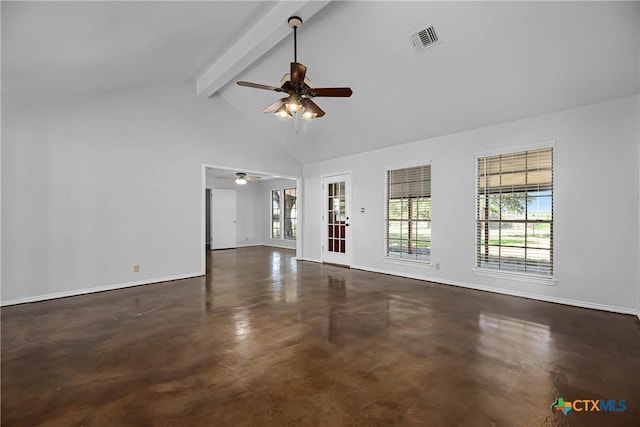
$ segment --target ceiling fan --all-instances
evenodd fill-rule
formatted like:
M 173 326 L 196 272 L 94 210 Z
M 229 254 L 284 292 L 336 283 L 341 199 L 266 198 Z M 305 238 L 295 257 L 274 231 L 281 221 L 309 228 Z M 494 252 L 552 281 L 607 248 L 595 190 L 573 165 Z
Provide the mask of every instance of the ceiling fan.
M 247 183 L 248 182 L 259 182 L 262 178 L 258 176 L 248 176 L 246 173 L 242 172 L 236 172 L 235 177 L 223 176 L 218 177 L 216 178 L 225 179 L 234 179 L 236 184 L 243 185 Z
M 282 98 L 265 108 L 263 113 L 273 113 L 280 118 L 287 119 L 294 117 L 298 117 L 309 120 L 324 116 L 325 112 L 311 99 L 315 97 L 348 97 L 352 96 L 352 90 L 347 87 L 317 88 L 312 88 L 310 80 L 306 76 L 307 66 L 297 62 L 297 28 L 302 25 L 302 19 L 296 16 L 288 18 L 288 25 L 293 29 L 294 37 L 294 61 L 290 65 L 290 73 L 285 75 L 281 80 L 279 87 L 243 81 L 238 81 L 237 85 L 248 87 L 287 93 L 288 97 Z

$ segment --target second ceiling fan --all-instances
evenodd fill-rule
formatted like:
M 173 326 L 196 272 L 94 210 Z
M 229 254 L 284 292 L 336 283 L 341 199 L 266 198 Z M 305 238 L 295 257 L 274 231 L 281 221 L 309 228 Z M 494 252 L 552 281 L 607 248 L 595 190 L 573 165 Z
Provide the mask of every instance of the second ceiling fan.
M 307 66 L 297 62 L 297 29 L 302 23 L 301 17 L 293 16 L 287 20 L 294 33 L 294 61 L 290 65 L 290 73 L 285 75 L 281 80 L 279 87 L 243 81 L 238 81 L 237 85 L 248 87 L 287 93 L 288 97 L 282 98 L 264 109 L 263 113 L 273 113 L 278 117 L 286 119 L 296 117 L 309 120 L 324 116 L 325 112 L 311 99 L 315 97 L 348 97 L 352 96 L 352 90 L 347 87 L 317 88 L 312 88 L 311 83 L 306 76 Z

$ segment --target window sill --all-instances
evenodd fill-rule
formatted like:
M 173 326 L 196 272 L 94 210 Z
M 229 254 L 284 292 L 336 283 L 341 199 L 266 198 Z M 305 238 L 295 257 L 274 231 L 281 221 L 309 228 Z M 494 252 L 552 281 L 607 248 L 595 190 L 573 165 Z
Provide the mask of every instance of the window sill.
M 478 268 L 473 269 L 474 274 L 481 276 L 503 279 L 506 279 L 520 281 L 528 283 L 550 286 L 555 286 L 557 280 L 553 277 L 546 277 L 532 274 L 515 272 Z
M 429 261 L 415 260 L 399 258 L 388 257 L 384 257 L 383 260 L 385 263 L 401 265 L 419 267 L 427 269 L 433 269 L 433 264 Z

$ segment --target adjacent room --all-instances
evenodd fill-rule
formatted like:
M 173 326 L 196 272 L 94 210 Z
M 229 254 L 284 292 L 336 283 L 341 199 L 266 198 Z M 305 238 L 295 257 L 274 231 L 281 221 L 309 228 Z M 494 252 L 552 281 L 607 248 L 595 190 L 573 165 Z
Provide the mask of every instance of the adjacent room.
M 1 1 L 1 425 L 6 426 L 566 426 L 637 426 L 640 421 L 640 124 L 640 2 L 272 1 Z

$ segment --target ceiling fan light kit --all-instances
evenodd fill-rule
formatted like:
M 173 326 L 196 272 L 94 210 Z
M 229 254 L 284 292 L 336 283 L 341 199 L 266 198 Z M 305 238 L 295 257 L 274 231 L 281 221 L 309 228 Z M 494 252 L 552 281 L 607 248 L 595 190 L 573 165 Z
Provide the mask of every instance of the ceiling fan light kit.
M 237 172 L 236 175 L 235 183 L 239 185 L 244 185 L 247 183 L 246 174 L 241 172 Z
M 282 119 L 289 119 L 293 118 L 293 115 L 287 109 L 284 103 L 278 110 L 276 110 L 274 114 L 278 117 Z
M 296 113 L 302 110 L 302 107 L 301 100 L 300 96 L 294 93 L 289 96 L 285 102 L 285 106 L 288 112 L 292 113 Z
M 260 182 L 261 178 L 260 176 L 248 176 L 247 173 L 241 172 L 236 172 L 234 177 L 226 176 L 218 176 L 215 178 L 222 179 L 234 179 L 235 183 L 239 185 L 244 185 L 250 182 Z
M 237 84 L 241 86 L 287 93 L 288 97 L 282 98 L 264 109 L 263 113 L 272 113 L 282 119 L 298 118 L 310 120 L 324 116 L 325 112 L 311 99 L 315 97 L 348 97 L 352 96 L 352 90 L 347 87 L 323 88 L 312 88 L 310 80 L 306 76 L 307 66 L 297 62 L 297 28 L 302 25 L 302 19 L 296 16 L 288 18 L 288 24 L 293 29 L 294 37 L 294 61 L 290 65 L 290 73 L 285 75 L 280 82 L 282 87 L 277 87 L 238 80 Z

